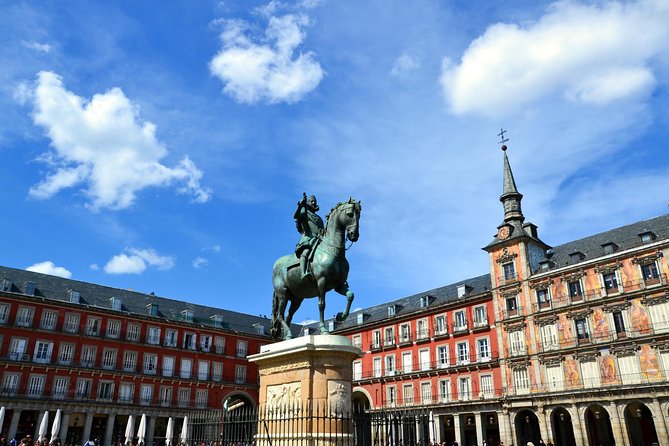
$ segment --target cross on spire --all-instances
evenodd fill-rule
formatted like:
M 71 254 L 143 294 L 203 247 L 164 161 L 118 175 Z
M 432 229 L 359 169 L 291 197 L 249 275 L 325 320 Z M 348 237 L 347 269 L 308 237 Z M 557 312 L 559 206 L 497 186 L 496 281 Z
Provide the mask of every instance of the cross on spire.
M 498 142 L 501 144 L 502 144 L 502 150 L 505 151 L 507 147 L 506 147 L 505 143 L 509 141 L 509 139 L 507 138 L 505 138 L 505 134 L 507 131 L 502 128 L 501 129 L 500 133 L 496 136 L 498 136 L 502 139 Z

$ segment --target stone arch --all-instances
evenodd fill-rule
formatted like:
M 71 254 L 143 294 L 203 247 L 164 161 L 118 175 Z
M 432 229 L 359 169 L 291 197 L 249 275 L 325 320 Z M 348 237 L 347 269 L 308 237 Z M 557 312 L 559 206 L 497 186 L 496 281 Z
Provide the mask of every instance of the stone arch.
M 518 411 L 514 418 L 514 422 L 516 433 L 516 444 L 524 445 L 531 441 L 536 445 L 539 444 L 539 440 L 542 439 L 538 417 L 532 410 L 528 409 Z
M 352 408 L 354 413 L 358 413 L 363 412 L 366 410 L 373 409 L 373 400 L 370 393 L 365 389 L 361 387 L 357 387 L 352 390 Z
M 612 429 L 611 418 L 609 411 L 602 405 L 597 402 L 586 407 L 584 411 L 584 418 L 583 418 L 587 434 L 588 444 L 592 446 L 601 445 L 615 446 L 615 441 Z
M 570 412 L 567 408 L 559 406 L 553 409 L 550 413 L 550 417 L 552 429 L 551 436 L 552 434 L 552 440 L 555 446 L 576 446 L 576 441 L 574 433 L 574 422 L 578 422 L 578 420 L 573 420 Z
M 630 446 L 643 446 L 648 444 L 659 443 L 656 429 L 654 421 L 654 415 L 650 407 L 641 401 L 631 401 L 625 407 L 623 412 L 629 438 Z
M 226 408 L 229 410 L 234 407 L 241 407 L 235 405 L 242 403 L 241 406 L 246 406 L 247 408 L 254 409 L 256 408 L 256 403 L 254 399 L 247 393 L 240 390 L 236 390 L 229 393 L 225 396 L 221 402 L 221 408 Z

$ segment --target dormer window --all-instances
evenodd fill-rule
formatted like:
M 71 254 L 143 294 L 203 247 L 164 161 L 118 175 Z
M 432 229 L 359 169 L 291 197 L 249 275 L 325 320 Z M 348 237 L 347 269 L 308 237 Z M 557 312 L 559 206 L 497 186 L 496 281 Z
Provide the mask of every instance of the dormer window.
M 639 234 L 642 243 L 647 244 L 645 243 L 650 243 L 656 239 L 656 236 L 653 232 L 650 231 Z
M 210 317 L 215 327 L 220 328 L 222 327 L 222 316 L 220 315 L 214 315 Z
M 618 247 L 619 246 L 614 243 L 607 243 L 602 245 L 603 250 L 605 255 L 611 254 L 617 251 Z
M 539 263 L 539 269 L 542 273 L 543 272 L 549 271 L 549 270 L 551 266 L 551 262 L 547 260 L 548 261 L 543 261 Z
M 69 299 L 71 303 L 79 303 L 80 301 L 80 294 L 78 291 L 74 290 L 70 290 L 69 293 Z
M 191 310 L 185 310 L 181 312 L 185 322 L 193 322 L 193 311 Z
M 396 313 L 396 307 L 395 305 L 391 305 L 387 307 L 388 316 L 390 317 L 394 316 Z
M 569 256 L 572 264 L 580 262 L 585 258 L 585 256 L 582 252 L 578 251 L 573 253 L 572 252 Z
M 7 278 L 3 278 L 0 284 L 0 290 L 4 292 L 7 292 L 11 291 L 12 287 L 12 282 L 11 280 Z
M 430 300 L 429 296 L 423 296 L 421 297 L 420 298 L 420 306 L 421 308 L 425 308 L 429 306 L 429 300 Z
M 32 296 L 36 295 L 35 294 L 36 286 L 35 282 L 30 281 L 26 281 L 28 282 L 25 282 L 24 294 Z
M 157 304 L 153 304 L 153 303 L 147 305 L 148 314 L 151 316 L 158 316 L 158 312 L 159 308 Z
M 121 311 L 122 309 L 122 299 L 118 297 L 111 297 L 110 301 L 111 303 L 111 308 L 114 310 Z
M 364 323 L 365 318 L 365 314 L 363 313 L 358 313 L 356 316 L 356 321 L 358 325 L 360 325 Z
M 472 288 L 464 284 L 462 284 L 457 286 L 457 297 L 459 298 L 463 298 L 471 289 Z
M 254 327 L 257 334 L 261 335 L 265 335 L 266 333 L 265 327 L 261 324 L 254 324 Z
M 334 331 L 335 329 L 335 322 L 334 320 L 330 320 L 329 322 L 328 320 L 328 330 L 330 331 Z

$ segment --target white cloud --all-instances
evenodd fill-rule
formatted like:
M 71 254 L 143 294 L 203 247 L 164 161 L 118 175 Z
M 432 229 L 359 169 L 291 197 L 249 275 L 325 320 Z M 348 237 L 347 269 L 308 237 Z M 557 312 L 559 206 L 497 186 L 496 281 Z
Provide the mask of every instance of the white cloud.
M 147 187 L 165 187 L 174 183 L 182 183 L 179 192 L 192 194 L 196 202 L 206 202 L 210 196 L 210 191 L 198 184 L 203 174 L 187 156 L 172 169 L 158 162 L 168 154 L 163 143 L 156 139 L 154 123 L 140 121 L 138 109 L 118 87 L 97 95 L 88 101 L 65 89 L 59 76 L 51 72 L 39 72 L 34 99 L 34 122 L 45 128 L 55 152 L 40 159 L 51 159 L 50 172 L 41 182 L 30 189 L 30 196 L 41 199 L 49 198 L 63 189 L 83 184 L 85 193 L 90 200 L 89 207 L 94 210 L 101 208 L 122 209 L 132 205 L 138 192 Z
M 224 92 L 240 103 L 255 103 L 261 101 L 272 103 L 286 102 L 290 103 L 298 101 L 318 86 L 324 74 L 312 52 L 306 52 L 295 55 L 295 50 L 304 42 L 305 34 L 301 29 L 309 24 L 309 18 L 302 14 L 289 14 L 278 17 L 271 17 L 262 43 L 257 43 L 247 36 L 248 28 L 247 23 L 239 20 L 222 21 L 224 29 L 220 36 L 223 47 L 211 61 L 209 65 L 211 73 L 221 79 L 225 85 Z M 277 6 L 270 2 L 270 12 Z
M 588 104 L 605 105 L 621 100 L 647 97 L 657 82 L 650 67 L 653 58 L 666 49 L 666 43 L 669 36 L 669 3 L 661 0 L 641 0 L 627 3 L 610 2 L 585 5 L 570 1 L 563 1 L 552 4 L 545 15 L 537 21 L 525 26 L 513 24 L 497 24 L 490 26 L 484 34 L 470 44 L 457 65 L 447 58 L 443 60 L 441 80 L 445 98 L 456 115 L 470 113 L 497 116 L 556 93 L 568 99 Z
M 26 268 L 27 271 L 31 271 L 66 278 L 71 278 L 72 274 L 70 271 L 63 267 L 57 266 L 51 261 L 46 261 L 34 264 Z
M 174 258 L 169 256 L 160 256 L 154 250 L 146 249 L 126 248 L 127 254 L 123 253 L 113 256 L 104 267 L 104 271 L 109 274 L 139 274 L 143 272 L 149 267 L 154 267 L 159 270 L 169 270 L 174 266 L 175 262 Z
M 52 46 L 50 44 L 35 42 L 37 41 L 21 41 L 22 45 L 27 48 L 40 52 L 49 54 L 52 50 Z
M 418 69 L 420 67 L 420 63 L 413 57 L 407 53 L 403 53 L 401 56 L 396 59 L 391 70 L 390 74 L 394 76 L 402 76 L 408 74 L 408 73 Z
M 193 267 L 197 269 L 203 269 L 207 267 L 209 263 L 208 259 L 201 257 L 197 256 L 192 262 Z

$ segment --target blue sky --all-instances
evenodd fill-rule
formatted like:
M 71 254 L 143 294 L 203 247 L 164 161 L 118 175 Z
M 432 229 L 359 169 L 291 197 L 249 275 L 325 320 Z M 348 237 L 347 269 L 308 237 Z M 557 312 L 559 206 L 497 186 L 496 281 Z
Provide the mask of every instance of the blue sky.
M 255 314 L 271 313 L 271 267 L 276 258 L 292 251 L 299 237 L 291 216 L 303 192 L 317 195 L 323 216 L 337 202 L 353 196 L 363 202 L 360 240 L 348 251 L 356 307 L 368 306 L 487 273 L 489 260 L 483 250 L 501 221 L 502 156 L 496 133 L 507 128 L 509 154 L 527 219 L 538 225 L 541 238 L 550 246 L 667 212 L 669 168 L 667 86 L 669 64 L 669 3 L 661 0 L 619 2 L 375 1 L 306 0 L 295 2 L 210 1 L 96 1 L 26 2 L 1 0 L 0 5 L 0 111 L 0 186 L 3 192 L 3 264 Z M 318 307 L 312 299 L 297 313 L 298 320 L 315 319 Z M 345 299 L 333 294 L 328 300 L 327 316 L 342 310 Z

